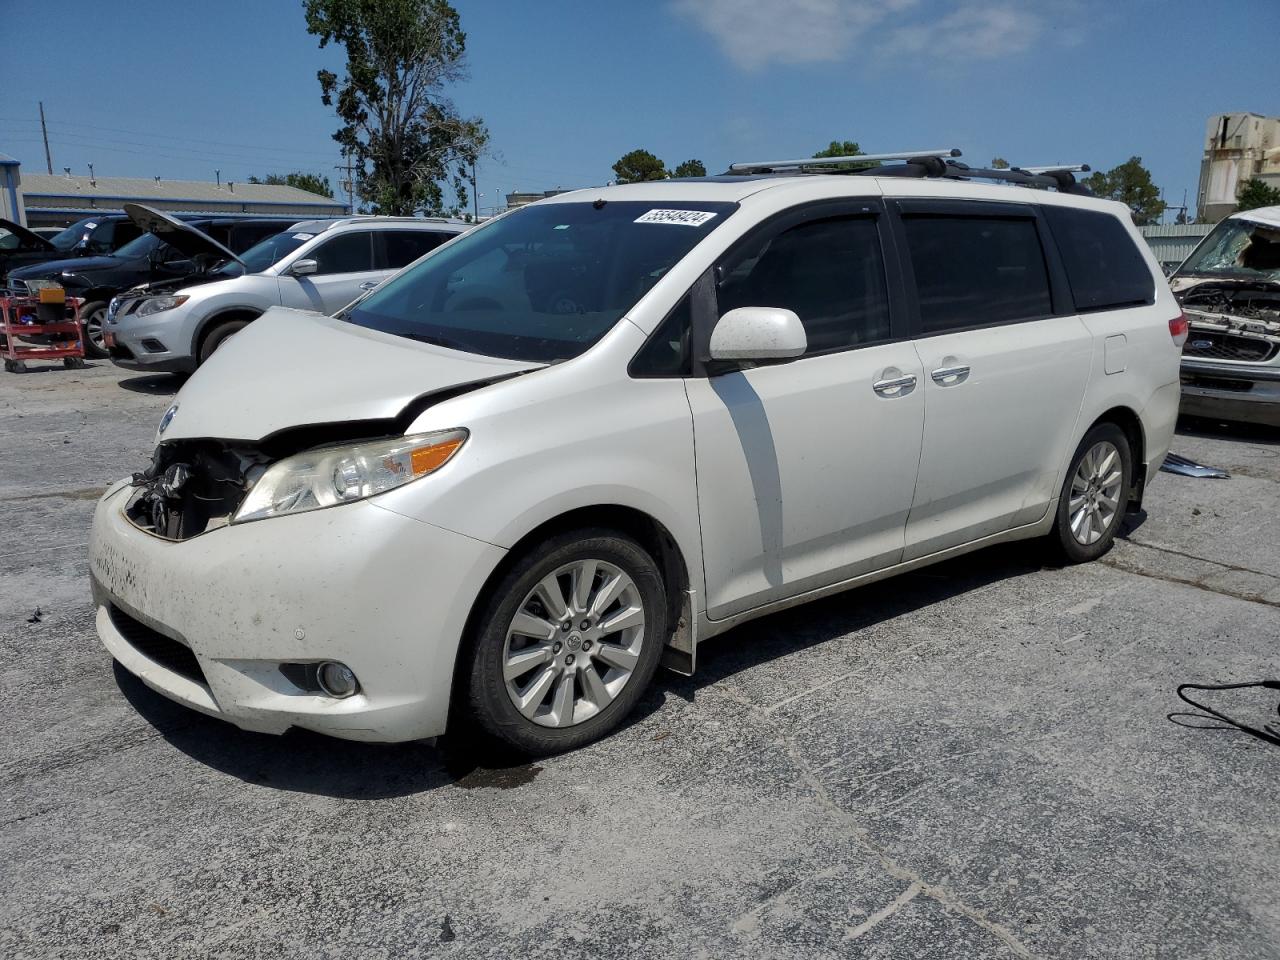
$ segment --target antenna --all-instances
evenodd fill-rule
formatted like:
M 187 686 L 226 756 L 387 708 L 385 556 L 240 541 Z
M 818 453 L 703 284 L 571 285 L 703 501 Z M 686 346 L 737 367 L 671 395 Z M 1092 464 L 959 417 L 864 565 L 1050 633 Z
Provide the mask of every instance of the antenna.
M 931 158 L 953 158 L 961 156 L 962 152 L 957 148 L 915 151 L 904 151 L 876 154 L 864 154 L 835 157 L 826 157 L 738 163 L 731 164 L 729 168 L 730 173 L 744 172 L 753 170 L 847 165 L 853 163 L 879 163 L 885 161 L 908 161 Z

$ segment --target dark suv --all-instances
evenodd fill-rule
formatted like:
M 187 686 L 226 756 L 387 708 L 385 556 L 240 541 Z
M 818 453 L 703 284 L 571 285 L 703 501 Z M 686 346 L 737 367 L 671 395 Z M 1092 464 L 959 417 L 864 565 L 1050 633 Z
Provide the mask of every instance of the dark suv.
M 287 229 L 297 219 L 231 218 L 185 219 L 185 225 L 200 233 L 156 233 L 126 217 L 133 239 L 110 255 L 51 260 L 11 270 L 7 282 L 10 287 L 24 287 L 26 281 L 53 280 L 61 284 L 71 295 L 85 299 L 80 313 L 85 330 L 86 351 L 90 357 L 107 356 L 103 341 L 103 327 L 109 302 L 116 294 L 140 285 L 192 277 L 224 259 L 217 247 L 201 241 L 209 237 L 235 254 L 243 252 L 267 237 Z
M 100 256 L 112 253 L 139 237 L 143 230 L 128 217 L 123 215 L 106 215 L 82 218 L 49 239 L 11 221 L 0 219 L 0 288 L 4 287 L 9 272 L 21 267 L 57 259 Z

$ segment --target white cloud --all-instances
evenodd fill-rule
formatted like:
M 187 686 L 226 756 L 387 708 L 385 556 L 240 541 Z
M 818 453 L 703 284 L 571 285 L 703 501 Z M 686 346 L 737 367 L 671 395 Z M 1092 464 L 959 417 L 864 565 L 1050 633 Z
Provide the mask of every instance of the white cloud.
M 843 60 L 855 53 L 913 54 L 951 60 L 992 59 L 1026 51 L 1046 32 L 1043 16 L 1014 4 L 987 6 L 977 0 L 747 0 L 672 0 L 671 9 L 711 35 L 730 59 L 741 68 L 751 70 L 774 64 L 802 64 Z

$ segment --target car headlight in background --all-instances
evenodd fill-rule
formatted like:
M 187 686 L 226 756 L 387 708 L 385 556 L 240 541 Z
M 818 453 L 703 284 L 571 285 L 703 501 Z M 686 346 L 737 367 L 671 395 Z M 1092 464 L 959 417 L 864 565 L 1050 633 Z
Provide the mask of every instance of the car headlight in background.
M 170 310 L 180 306 L 189 300 L 189 295 L 168 296 L 156 297 L 145 300 L 134 314 L 139 317 L 146 316 Z
M 434 472 L 447 463 L 466 441 L 469 433 L 464 428 L 346 446 L 316 449 L 287 458 L 271 465 L 254 485 L 237 511 L 232 522 L 240 522 L 314 510 L 363 499 L 398 487 Z

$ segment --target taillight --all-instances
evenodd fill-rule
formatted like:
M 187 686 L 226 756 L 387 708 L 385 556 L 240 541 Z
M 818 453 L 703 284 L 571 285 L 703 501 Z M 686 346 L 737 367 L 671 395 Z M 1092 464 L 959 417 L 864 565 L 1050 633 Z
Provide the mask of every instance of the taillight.
M 1181 348 L 1187 339 L 1189 331 L 1189 325 L 1188 320 L 1184 313 L 1179 312 L 1179 315 L 1169 320 L 1168 325 L 1170 335 L 1177 347 Z

